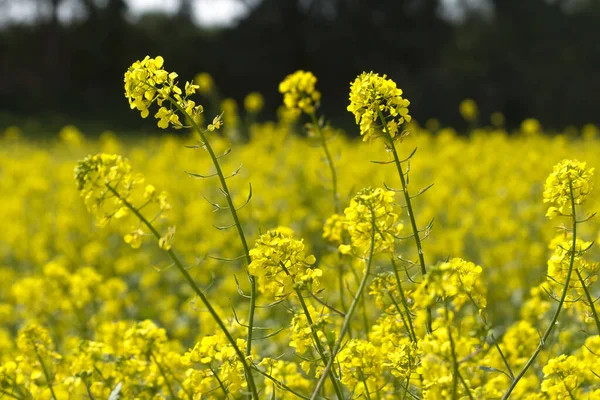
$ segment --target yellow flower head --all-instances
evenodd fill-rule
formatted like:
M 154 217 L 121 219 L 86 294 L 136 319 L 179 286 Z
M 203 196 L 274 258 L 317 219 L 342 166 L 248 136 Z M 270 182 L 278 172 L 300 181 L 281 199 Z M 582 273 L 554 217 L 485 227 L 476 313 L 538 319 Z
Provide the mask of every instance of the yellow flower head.
M 566 215 L 571 213 L 571 195 L 575 204 L 582 204 L 593 187 L 592 177 L 594 172 L 594 168 L 587 168 L 586 162 L 580 162 L 576 160 L 571 160 L 565 159 L 554 166 L 553 171 L 547 178 L 545 183 L 543 195 L 544 203 L 552 203 L 556 205 L 549 207 L 546 215 L 551 219 L 557 215 Z
M 294 289 L 310 283 L 317 284 L 322 271 L 311 266 L 316 262 L 314 255 L 307 255 L 303 241 L 295 239 L 290 235 L 277 230 L 271 230 L 257 238 L 255 247 L 249 252 L 252 260 L 248 268 L 250 273 L 257 277 L 259 290 L 263 293 L 267 293 L 275 297 L 283 297 L 289 295 Z
M 299 70 L 289 75 L 279 84 L 279 92 L 284 95 L 284 104 L 288 109 L 292 109 L 299 113 L 303 112 L 307 114 L 313 114 L 321 97 L 320 92 L 315 89 L 317 78 L 310 72 Z
M 478 115 L 478 107 L 476 102 L 473 99 L 469 98 L 462 101 L 459 106 L 459 110 L 462 117 L 467 121 L 472 122 L 476 120 Z
M 125 95 L 129 102 L 131 109 L 138 109 L 141 113 L 141 117 L 146 118 L 149 114 L 149 108 L 155 101 L 160 108 L 154 117 L 159 120 L 158 126 L 164 129 L 171 126 L 178 129 L 183 127 L 178 115 L 180 107 L 193 119 L 203 112 L 202 106 L 195 103 L 187 98 L 198 90 L 200 86 L 185 82 L 185 95 L 174 80 L 179 76 L 174 72 L 169 73 L 163 68 L 164 60 L 160 55 L 155 58 L 146 57 L 141 61 L 137 61 L 130 66 L 124 75 L 125 89 Z
M 402 223 L 398 223 L 398 215 L 394 211 L 394 192 L 385 190 L 380 188 L 375 189 L 369 188 L 365 188 L 359 192 L 351 201 L 350 205 L 345 210 L 346 228 L 350 235 L 352 246 L 365 253 L 370 251 L 371 242 L 372 238 L 374 242 L 374 253 L 386 251 L 392 251 L 394 247 L 395 236 L 400 232 L 403 227 Z M 347 252 L 347 247 L 341 244 L 340 249 L 343 253 Z M 373 230 L 373 221 L 375 225 Z
M 200 72 L 202 73 L 197 74 L 194 79 L 194 83 L 198 86 L 198 92 L 205 95 L 209 93 L 213 90 L 214 86 L 214 81 L 211 75 L 205 72 Z
M 254 114 L 259 113 L 263 109 L 264 105 L 264 99 L 262 95 L 258 92 L 251 92 L 245 97 L 244 102 L 244 106 L 247 112 Z
M 408 108 L 410 102 L 402 97 L 403 91 L 397 87 L 396 83 L 385 75 L 381 76 L 372 72 L 368 73 L 364 72 L 355 79 L 351 86 L 349 98 L 350 103 L 346 110 L 354 114 L 356 123 L 360 125 L 360 132 L 365 142 L 375 135 L 376 129 L 381 124 L 381 116 L 386 122 L 386 128 L 391 136 L 395 137 L 398 131 L 398 127 L 405 122 L 410 122 L 411 118 Z

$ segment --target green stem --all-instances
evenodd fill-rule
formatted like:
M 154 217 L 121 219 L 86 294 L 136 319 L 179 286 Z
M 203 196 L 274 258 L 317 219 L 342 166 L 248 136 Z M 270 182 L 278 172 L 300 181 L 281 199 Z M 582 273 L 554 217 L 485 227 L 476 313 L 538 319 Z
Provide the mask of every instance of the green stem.
M 578 269 L 575 269 L 575 271 L 581 284 L 584 291 L 594 318 L 595 322 L 599 334 L 600 336 L 600 320 L 598 316 L 597 312 L 595 308 L 594 302 L 589 292 L 588 287 L 585 286 L 585 282 Z
M 55 394 L 52 382 L 51 383 L 50 375 L 41 356 L 40 355 L 37 348 L 37 346 L 34 342 L 33 346 L 38 360 L 39 361 L 43 371 L 46 380 L 46 384 L 47 384 L 50 391 L 51 395 L 54 400 L 57 400 L 56 394 Z
M 175 395 L 167 377 L 161 365 L 157 360 L 152 353 L 150 351 L 149 355 L 151 359 L 157 366 L 161 375 L 165 381 L 165 385 L 167 386 L 170 396 L 173 400 L 177 398 Z
M 210 303 L 205 295 L 195 282 L 172 249 L 166 251 L 176 267 L 184 277 L 199 298 L 207 309 L 232 346 L 243 366 L 251 393 L 255 399 L 259 399 L 255 383 L 246 359 L 244 355 L 237 345 L 236 341 L 231 335 L 224 323 Z M 130 203 L 125 199 L 111 186 L 107 184 L 107 188 L 118 198 L 122 201 L 125 206 L 130 209 L 151 232 L 159 240 L 161 236 L 154 226 Z
M 6 391 L 2 389 L 0 389 L 0 394 L 2 394 L 11 397 L 15 399 L 22 399 L 22 397 L 18 397 L 18 396 L 12 393 Z
M 375 216 L 373 210 L 371 210 L 371 215 L 372 219 L 371 224 L 371 241 L 367 265 L 362 279 L 357 292 L 352 302 L 344 320 L 338 338 L 335 343 L 329 361 L 322 372 L 322 374 L 311 396 L 311 400 L 316 400 L 319 392 L 323 385 L 326 376 L 331 368 L 336 357 L 341 348 L 343 339 L 349 328 L 350 322 L 364 291 L 370 272 L 372 264 L 375 244 Z
M 237 229 L 239 238 L 244 250 L 244 255 L 248 266 L 251 262 L 251 258 L 249 254 L 249 249 L 244 232 L 242 227 L 228 186 L 217 157 L 204 132 L 194 120 L 175 99 L 168 97 L 169 101 L 191 122 L 192 126 L 198 133 L 205 148 L 209 154 L 216 171 L 230 211 Z M 256 303 L 256 283 L 254 278 L 248 271 L 248 277 L 251 287 L 250 304 L 248 318 L 248 329 L 246 341 L 246 355 L 251 356 L 252 341 Z
M 253 367 L 253 369 L 262 375 L 275 383 L 276 385 L 281 387 L 297 397 L 302 399 L 305 400 L 310 400 L 309 397 L 303 395 L 294 390 L 275 378 L 268 374 L 262 371 L 256 367 Z
M 512 382 L 510 386 L 502 398 L 502 400 L 508 399 L 510 395 L 520 380 L 531 366 L 545 345 L 556 324 L 566 298 L 574 265 L 577 234 L 577 225 L 575 204 L 573 192 L 572 182 L 569 181 L 570 196 L 572 212 L 572 223 L 573 229 L 572 236 L 572 245 L 570 261 L 566 279 L 558 306 L 540 342 L 532 355 L 519 373 Z
M 394 159 L 402 186 L 403 192 L 410 221 L 417 249 L 421 272 L 423 276 L 427 273 L 425 263 L 423 250 L 412 206 L 411 199 L 402 167 L 395 145 L 394 140 L 388 130 L 385 119 L 381 111 L 379 111 L 379 117 L 382 124 L 382 128 L 389 142 L 389 145 L 394 157 Z M 427 309 L 427 320 L 426 324 L 427 334 L 432 332 L 431 326 L 432 322 L 431 310 L 429 306 Z
M 327 141 L 323 132 L 319 125 L 315 112 L 310 113 L 314 129 L 318 132 L 321 142 L 331 174 L 332 182 L 332 187 L 334 202 L 334 209 L 336 214 L 340 212 L 339 198 L 338 194 L 337 183 L 337 176 L 334 164 L 329 150 L 327 145 Z
M 445 303 L 445 312 L 448 337 L 450 345 L 452 362 L 453 370 L 453 383 L 452 398 L 455 399 L 457 398 L 457 380 L 459 380 L 465 389 L 470 399 L 473 400 L 471 392 L 468 386 L 464 380 L 460 372 L 458 362 L 456 356 L 455 344 L 451 332 L 451 324 L 449 318 L 449 312 L 447 303 Z
M 300 289 L 295 288 L 295 291 L 305 315 L 311 331 L 315 345 L 320 356 L 324 364 L 327 365 L 329 361 L 321 342 L 318 336 L 318 334 L 314 326 L 314 322 L 307 307 L 301 292 Z M 329 375 L 337 395 L 339 399 L 343 399 L 342 389 L 339 385 L 339 381 L 338 381 L 334 370 L 330 370 Z M 290 276 L 290 274 L 284 263 L 280 262 L 281 267 L 288 276 Z
M 412 334 L 411 338 L 413 339 L 413 343 L 417 345 L 417 338 L 412 321 L 410 310 L 407 303 L 399 275 L 395 261 L 392 256 L 391 262 L 392 262 L 394 274 L 400 295 L 401 295 L 401 301 L 406 312 L 411 334 Z

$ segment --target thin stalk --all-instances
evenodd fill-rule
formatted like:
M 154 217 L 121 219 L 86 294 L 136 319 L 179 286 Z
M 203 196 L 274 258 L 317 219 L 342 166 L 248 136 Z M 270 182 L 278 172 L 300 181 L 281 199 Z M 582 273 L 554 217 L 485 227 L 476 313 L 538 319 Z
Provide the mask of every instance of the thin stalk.
M 317 118 L 314 112 L 310 114 L 312 121 L 313 126 L 315 130 L 318 134 L 321 140 L 321 142 L 331 174 L 332 183 L 332 187 L 334 202 L 334 208 L 336 215 L 340 210 L 339 199 L 337 185 L 337 176 L 333 160 L 330 153 L 327 145 L 327 141 L 323 132 L 319 125 Z
M 174 400 L 175 399 L 177 398 L 166 375 L 166 374 L 161 365 L 151 352 L 150 351 L 149 355 L 151 359 L 157 366 L 161 375 L 165 381 L 165 385 L 167 386 L 170 396 L 170 398 Z
M 410 329 L 411 335 L 412 333 L 413 343 L 417 344 L 417 338 L 412 321 L 410 310 L 408 306 L 399 275 L 399 274 L 394 260 L 392 256 L 391 262 L 392 262 L 394 274 L 401 298 L 401 301 L 406 312 Z
M 500 347 L 498 342 L 488 323 L 486 318 L 482 312 L 479 313 L 479 315 L 484 325 L 489 331 L 493 342 L 495 347 L 501 358 L 506 368 L 507 368 L 508 374 L 511 380 L 516 379 L 508 361 Z M 466 293 L 470 300 L 473 305 L 479 310 L 479 306 L 474 299 L 470 293 Z
M 322 372 L 322 374 L 311 396 L 311 400 L 316 400 L 320 389 L 322 388 L 326 376 L 331 368 L 336 357 L 341 348 L 343 339 L 349 328 L 350 322 L 357 307 L 359 301 L 366 286 L 367 281 L 370 274 L 373 258 L 375 239 L 375 217 L 373 211 L 371 210 L 372 221 L 371 232 L 371 241 L 367 265 L 362 279 L 357 292 L 352 302 L 344 320 L 338 338 L 335 343 L 329 361 Z
M 303 395 L 299 393 L 293 389 L 289 387 L 282 382 L 278 380 L 270 375 L 262 371 L 256 367 L 252 368 L 260 374 L 272 381 L 277 385 L 281 387 L 297 397 L 302 399 L 305 400 L 310 400 L 309 397 Z
M 51 383 L 50 375 L 42 358 L 38 351 L 37 346 L 34 342 L 33 346 L 38 360 L 39 361 L 46 380 L 46 383 L 50 391 L 51 395 L 54 400 L 57 400 L 56 394 L 55 394 L 52 382 Z
M 449 312 L 447 302 L 445 305 L 445 312 L 446 320 L 448 337 L 450 345 L 452 361 L 453 371 L 453 383 L 452 398 L 455 399 L 457 398 L 457 380 L 459 380 L 465 389 L 470 399 L 473 400 L 473 397 L 470 390 L 468 386 L 464 380 L 460 372 L 458 362 L 456 357 L 455 344 L 451 332 L 451 326 L 449 318 Z
M 254 399 L 259 399 L 255 383 L 251 373 L 250 368 L 244 355 L 237 345 L 236 341 L 231 335 L 224 323 L 205 295 L 195 282 L 172 249 L 166 251 L 176 267 L 184 277 L 191 287 L 207 309 L 234 349 L 243 366 L 251 393 Z M 152 224 L 130 203 L 124 198 L 111 186 L 107 184 L 107 188 L 118 198 L 122 201 L 125 206 L 133 212 L 158 240 L 162 237 Z
M 169 101 L 191 122 L 192 126 L 199 134 L 205 149 L 207 150 L 214 166 L 227 201 L 229 209 L 235 223 L 239 238 L 244 250 L 244 255 L 248 266 L 251 262 L 251 258 L 249 254 L 249 249 L 244 232 L 242 227 L 229 189 L 227 185 L 226 180 L 217 157 L 208 140 L 204 132 L 189 114 L 179 104 L 175 99 L 168 97 Z M 252 341 L 256 303 L 256 283 L 254 278 L 248 271 L 248 278 L 251 285 L 251 290 L 249 311 L 248 318 L 248 329 L 246 341 L 246 356 L 251 356 Z
M 572 236 L 572 245 L 570 262 L 566 279 L 558 306 L 540 342 L 532 355 L 519 373 L 512 382 L 510 386 L 502 398 L 502 400 L 508 399 L 510 395 L 519 382 L 520 380 L 531 366 L 543 348 L 546 342 L 553 330 L 556 324 L 566 298 L 574 265 L 577 234 L 577 225 L 575 204 L 572 183 L 570 180 L 569 184 L 572 212 L 572 223 L 573 229 Z
M 585 286 L 585 282 L 578 269 L 575 269 L 576 273 L 584 291 L 592 312 L 598 332 L 599 336 L 600 334 L 600 318 L 599 320 L 598 314 L 595 308 L 594 302 L 589 292 L 588 287 Z
M 401 163 L 392 137 L 387 128 L 385 118 L 380 110 L 379 113 L 378 111 L 379 117 L 382 124 L 382 128 L 385 133 L 394 157 L 394 159 L 402 186 L 404 196 L 409 217 L 411 224 L 413 235 L 417 249 L 421 272 L 423 276 L 427 273 L 425 264 L 424 255 L 418 229 L 416 223 L 411 201 L 411 197 L 409 193 Z M 426 328 L 429 335 L 432 331 L 431 327 L 432 321 L 431 310 L 428 306 L 427 311 L 427 317 Z
M 301 292 L 300 289 L 295 289 L 296 294 L 298 298 L 310 328 L 313 339 L 316 348 L 324 364 L 327 365 L 329 361 L 321 342 L 318 336 L 318 334 L 314 326 L 314 322 L 307 307 Z M 330 370 L 329 375 L 337 395 L 338 399 L 343 399 L 343 393 L 336 375 L 334 370 Z M 283 263 L 284 262 L 279 262 L 285 273 L 289 276 L 289 272 Z
M 19 400 L 23 398 L 24 397 L 19 397 L 16 395 L 12 393 L 6 391 L 2 389 L 0 389 L 0 394 L 2 394 Z

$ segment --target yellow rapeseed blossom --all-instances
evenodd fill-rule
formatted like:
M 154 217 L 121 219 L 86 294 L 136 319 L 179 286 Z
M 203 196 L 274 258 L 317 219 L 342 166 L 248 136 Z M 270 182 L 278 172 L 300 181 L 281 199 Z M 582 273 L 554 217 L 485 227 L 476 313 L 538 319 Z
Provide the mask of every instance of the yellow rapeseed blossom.
M 544 203 L 551 203 L 546 215 L 550 218 L 559 215 L 568 215 L 571 211 L 571 195 L 575 204 L 583 204 L 592 189 L 593 185 L 591 178 L 594 172 L 595 168 L 588 168 L 586 162 L 580 162 L 576 160 L 571 160 L 565 159 L 554 166 L 553 171 L 547 178 L 545 182 L 543 195 Z
M 360 133 L 363 137 L 364 142 L 371 139 L 381 127 L 380 113 L 386 121 L 386 129 L 392 137 L 396 136 L 401 125 L 405 122 L 411 122 L 408 107 L 410 102 L 402 97 L 403 91 L 397 87 L 396 83 L 385 75 L 381 76 L 372 72 L 368 73 L 364 72 L 358 76 L 352 84 L 349 97 L 350 103 L 347 110 L 354 114 L 356 123 L 360 125 Z
M 244 99 L 244 107 L 247 112 L 254 114 L 259 113 L 263 109 L 264 105 L 264 99 L 260 92 L 250 92 Z
M 478 107 L 476 102 L 472 99 L 468 98 L 460 102 L 459 109 L 461 115 L 466 121 L 471 122 L 476 121 L 479 113 Z
M 297 113 L 313 114 L 321 97 L 321 93 L 315 89 L 317 78 L 311 72 L 299 70 L 289 75 L 279 84 L 279 91 L 284 97 L 284 104 L 287 109 L 293 110 Z
M 321 270 L 312 266 L 316 260 L 314 256 L 306 253 L 303 240 L 298 240 L 289 235 L 278 230 L 271 230 L 259 237 L 256 241 L 255 247 L 249 251 L 252 261 L 248 267 L 249 272 L 258 278 L 258 287 L 260 291 L 276 298 L 284 297 L 293 292 L 295 288 L 301 288 L 305 285 L 313 284 L 317 287 L 322 274 Z
M 205 72 L 201 72 L 196 75 L 194 79 L 194 83 L 199 87 L 197 89 L 199 93 L 206 95 L 212 92 L 215 86 L 213 78 L 210 74 Z
M 396 237 L 403 228 L 403 224 L 398 222 L 398 214 L 394 212 L 394 192 L 385 190 L 381 188 L 365 188 L 359 192 L 352 199 L 349 206 L 344 210 L 346 227 L 351 239 L 352 246 L 362 253 L 369 253 L 372 240 L 374 243 L 372 252 L 376 253 L 393 250 Z M 345 253 L 350 252 L 351 248 L 346 245 L 340 245 L 340 252 Z

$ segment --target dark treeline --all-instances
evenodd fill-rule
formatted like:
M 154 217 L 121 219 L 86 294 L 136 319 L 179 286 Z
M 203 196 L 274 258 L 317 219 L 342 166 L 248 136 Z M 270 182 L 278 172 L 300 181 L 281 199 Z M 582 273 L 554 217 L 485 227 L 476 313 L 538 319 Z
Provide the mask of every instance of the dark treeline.
M 462 98 L 472 97 L 480 106 L 482 123 L 486 123 L 490 112 L 502 111 L 510 127 L 531 116 L 540 119 L 545 127 L 558 129 L 590 122 L 600 124 L 598 97 L 600 90 L 600 0 L 483 0 L 477 9 L 464 8 L 461 19 L 452 19 L 440 11 L 440 0 L 266 0 L 252 5 L 248 16 L 231 28 L 207 30 L 192 24 L 190 16 L 191 0 L 181 0 L 181 11 L 175 15 L 145 15 L 134 23 L 126 19 L 127 5 L 123 0 L 78 0 L 83 17 L 66 24 L 60 24 L 56 9 L 65 0 L 35 0 L 50 11 L 33 24 L 5 26 L 0 33 L 0 104 L 3 125 L 11 118 L 61 116 L 75 123 L 94 124 L 113 129 L 140 129 L 139 116 L 128 109 L 122 87 L 123 72 L 132 62 L 147 55 L 163 55 L 168 70 L 177 71 L 183 79 L 190 79 L 201 70 L 212 73 L 222 95 L 240 100 L 250 91 L 260 90 L 266 98 L 266 116 L 272 116 L 280 102 L 277 86 L 283 77 L 297 69 L 309 69 L 317 75 L 323 96 L 322 111 L 343 126 L 352 120 L 345 111 L 349 82 L 363 70 L 386 73 L 399 83 L 412 103 L 411 112 L 420 122 L 434 116 L 449 125 L 463 126 L 457 107 Z

